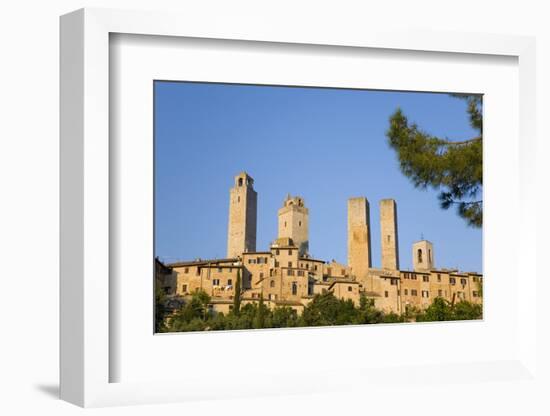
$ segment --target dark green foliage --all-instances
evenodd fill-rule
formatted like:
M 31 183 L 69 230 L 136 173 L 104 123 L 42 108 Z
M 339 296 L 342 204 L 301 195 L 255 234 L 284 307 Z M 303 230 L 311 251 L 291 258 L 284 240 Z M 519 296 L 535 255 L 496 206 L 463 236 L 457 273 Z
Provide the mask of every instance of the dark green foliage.
M 430 187 L 440 190 L 438 198 L 442 208 L 447 209 L 453 205 L 457 207 L 458 214 L 467 221 L 469 225 L 476 227 L 482 227 L 482 123 L 481 96 L 454 94 L 453 96 L 466 100 L 470 124 L 479 134 L 475 137 L 459 141 L 451 141 L 433 136 L 423 131 L 414 123 L 410 123 L 400 108 L 390 117 L 390 126 L 386 133 L 390 147 L 396 151 L 402 173 L 410 179 L 415 187 L 423 189 Z
M 165 328 L 165 324 L 166 308 L 165 306 L 166 300 L 165 294 L 161 287 L 156 283 L 155 292 L 155 332 L 164 332 Z
M 471 320 L 482 319 L 482 305 L 473 304 L 466 301 L 461 301 L 453 305 L 448 301 L 438 297 L 432 303 L 427 309 L 417 314 L 415 318 L 417 322 L 443 321 L 460 320 Z
M 262 295 L 258 303 L 248 303 L 240 308 L 239 314 L 235 314 L 234 310 L 227 314 L 210 312 L 208 306 L 210 299 L 205 292 L 197 291 L 169 321 L 164 331 L 177 332 L 211 330 L 224 330 L 297 327 L 387 323 L 439 321 L 477 319 L 482 319 L 482 306 L 463 301 L 453 306 L 446 300 L 437 297 L 424 312 L 414 308 L 408 308 L 405 314 L 385 313 L 375 308 L 373 300 L 361 295 L 359 308 L 355 306 L 352 301 L 339 299 L 331 293 L 317 294 L 304 309 L 300 316 L 291 308 L 287 306 L 270 309 L 265 304 Z
M 235 286 L 234 290 L 233 309 L 233 313 L 238 316 L 240 312 L 241 298 L 241 274 L 240 269 L 237 269 L 237 274 Z
M 208 309 L 208 305 L 210 302 L 210 297 L 205 291 L 196 291 L 192 296 L 190 300 L 178 311 L 174 315 L 170 320 L 167 330 L 173 332 L 180 332 L 206 329 L 206 321 L 210 316 Z
M 422 322 L 433 321 L 442 321 L 453 320 L 453 313 L 451 305 L 448 301 L 442 298 L 437 297 L 432 303 L 424 312 L 420 313 L 416 316 L 416 321 Z

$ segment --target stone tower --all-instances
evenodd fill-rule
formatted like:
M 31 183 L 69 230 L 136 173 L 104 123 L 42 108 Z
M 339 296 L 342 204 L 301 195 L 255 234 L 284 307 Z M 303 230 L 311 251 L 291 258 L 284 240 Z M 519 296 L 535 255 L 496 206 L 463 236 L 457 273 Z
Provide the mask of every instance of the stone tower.
M 370 208 L 367 198 L 362 197 L 348 199 L 348 266 L 351 267 L 353 274 L 360 279 L 364 279 L 367 275 L 369 269 L 372 265 L 371 260 L 370 214 Z
M 422 240 L 414 243 L 412 248 L 413 266 L 414 271 L 429 271 L 435 267 L 434 257 L 433 245 L 430 241 Z
M 245 172 L 240 172 L 235 178 L 235 185 L 230 191 L 227 254 L 227 258 L 234 258 L 238 256 L 242 256 L 243 252 L 256 251 L 257 206 L 257 194 L 253 187 L 253 179 Z
M 391 199 L 384 199 L 380 201 L 380 215 L 381 237 L 382 263 L 382 269 L 399 270 L 398 234 L 397 221 L 397 210 L 395 200 Z
M 279 209 L 278 214 L 278 238 L 291 238 L 296 246 L 299 248 L 300 256 L 308 253 L 309 249 L 308 226 L 308 220 L 309 214 L 308 210 L 305 206 L 302 198 L 297 196 L 295 198 L 288 195 L 285 200 L 282 208 Z

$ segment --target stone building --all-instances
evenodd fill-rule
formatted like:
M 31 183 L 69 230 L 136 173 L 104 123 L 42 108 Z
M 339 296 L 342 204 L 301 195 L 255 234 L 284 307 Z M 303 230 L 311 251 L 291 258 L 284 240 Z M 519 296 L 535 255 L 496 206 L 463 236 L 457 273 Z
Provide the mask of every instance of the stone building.
M 372 268 L 369 201 L 364 197 L 349 198 L 348 203 L 348 265 L 314 258 L 309 251 L 309 212 L 302 197 L 287 195 L 278 214 L 278 236 L 265 251 L 256 251 L 256 224 L 257 194 L 253 187 L 254 180 L 243 171 L 235 177 L 235 185 L 230 191 L 227 255 L 225 259 L 199 259 L 168 264 L 156 263 L 157 281 L 168 294 L 185 298 L 198 290 L 203 290 L 211 296 L 211 306 L 214 311 L 227 313 L 232 307 L 238 271 L 241 277 L 241 304 L 258 302 L 261 297 L 269 307 L 288 306 L 300 312 L 317 294 L 331 292 L 338 298 L 349 299 L 358 305 L 362 295 L 372 299 L 376 307 L 387 312 L 404 313 L 409 307 L 426 308 L 437 296 L 453 302 L 464 300 L 481 304 L 482 274 L 435 267 L 434 245 L 426 240 L 415 242 L 412 248 L 413 270 L 400 270 L 399 265 L 397 206 L 393 199 L 380 200 L 381 252 L 381 268 Z

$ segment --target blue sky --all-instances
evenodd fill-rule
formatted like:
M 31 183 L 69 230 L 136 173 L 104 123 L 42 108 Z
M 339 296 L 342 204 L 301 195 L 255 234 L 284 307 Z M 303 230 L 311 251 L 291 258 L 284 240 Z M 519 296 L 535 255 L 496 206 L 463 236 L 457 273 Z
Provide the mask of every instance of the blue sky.
M 225 258 L 229 197 L 234 175 L 243 170 L 254 178 L 258 199 L 257 250 L 265 250 L 277 236 L 277 213 L 287 193 L 303 196 L 310 213 L 310 253 L 317 258 L 347 263 L 347 198 L 364 195 L 370 201 L 372 254 L 373 267 L 380 266 L 379 200 L 393 197 L 397 202 L 401 269 L 412 268 L 411 245 L 423 236 L 434 244 L 436 267 L 457 268 L 468 271 L 482 271 L 482 230 L 468 227 L 453 209 L 443 210 L 438 206 L 437 191 L 416 189 L 400 171 L 395 152 L 389 148 L 385 135 L 389 116 L 400 106 L 406 115 L 429 133 L 454 140 L 462 140 L 476 135 L 468 123 L 465 101 L 443 94 L 425 93 L 170 82 L 155 82 L 155 235 L 156 255 L 167 261 L 201 258 Z

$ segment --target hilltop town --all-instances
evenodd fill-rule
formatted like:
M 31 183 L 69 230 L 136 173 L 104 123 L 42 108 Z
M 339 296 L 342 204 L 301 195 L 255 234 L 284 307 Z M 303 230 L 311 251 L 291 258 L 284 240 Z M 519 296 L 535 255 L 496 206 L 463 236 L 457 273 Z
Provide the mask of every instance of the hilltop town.
M 330 293 L 339 299 L 350 300 L 358 306 L 361 298 L 367 297 L 377 309 L 389 313 L 403 314 L 412 307 L 422 310 L 428 307 L 436 297 L 452 302 L 467 301 L 474 304 L 481 304 L 482 274 L 436 267 L 434 245 L 428 240 L 416 241 L 411 248 L 413 270 L 402 270 L 399 263 L 397 205 L 393 199 L 380 200 L 381 268 L 372 268 L 371 249 L 370 206 L 366 197 L 355 197 L 348 200 L 348 226 L 347 230 L 348 250 L 347 264 L 313 258 L 309 252 L 309 211 L 303 198 L 288 195 L 278 211 L 278 236 L 265 250 L 258 251 L 256 245 L 257 213 L 257 193 L 254 188 L 254 180 L 245 171 L 235 176 L 234 186 L 230 190 L 227 253 L 226 259 L 199 259 L 165 264 L 156 259 L 156 281 L 166 295 L 175 296 L 184 300 L 200 290 L 209 295 L 209 310 L 226 314 L 232 310 L 235 296 L 239 296 L 242 304 L 262 302 L 270 308 L 286 306 L 300 314 L 316 295 Z M 239 293 L 235 293 L 238 274 L 241 280 Z

